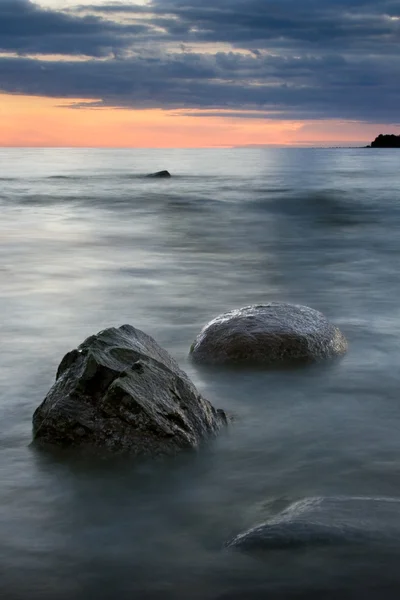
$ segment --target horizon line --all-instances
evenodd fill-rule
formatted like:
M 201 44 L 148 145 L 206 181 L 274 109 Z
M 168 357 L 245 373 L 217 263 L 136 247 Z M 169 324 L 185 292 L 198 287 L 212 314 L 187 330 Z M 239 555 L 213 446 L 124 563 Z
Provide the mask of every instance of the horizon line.
M 55 146 L 49 145 L 33 146 L 25 145 L 21 146 L 15 145 L 0 145 L 0 150 L 21 149 L 41 150 L 50 149 L 67 149 L 82 150 L 86 149 L 95 150 L 203 150 L 210 149 L 214 150 L 241 149 L 289 149 L 293 148 L 300 149 L 358 149 L 368 147 L 370 142 L 365 141 L 359 142 L 354 145 L 344 145 L 326 144 L 322 145 L 302 144 L 293 145 L 285 144 L 261 144 L 229 145 L 213 146 L 215 145 L 205 146 L 167 146 L 163 147 L 147 146 L 66 146 Z

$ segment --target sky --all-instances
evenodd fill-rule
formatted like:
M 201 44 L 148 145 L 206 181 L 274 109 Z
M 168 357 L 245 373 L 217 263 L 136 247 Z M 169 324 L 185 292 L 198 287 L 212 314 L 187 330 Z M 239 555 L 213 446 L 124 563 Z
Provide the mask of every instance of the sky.
M 4 0 L 0 0 L 0 146 L 181 147 L 292 146 L 354 146 L 367 144 L 380 133 L 400 133 L 400 0 Z

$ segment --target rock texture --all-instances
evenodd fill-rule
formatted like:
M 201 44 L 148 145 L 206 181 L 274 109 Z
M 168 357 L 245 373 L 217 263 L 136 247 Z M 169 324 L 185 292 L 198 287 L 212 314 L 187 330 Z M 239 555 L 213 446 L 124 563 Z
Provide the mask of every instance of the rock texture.
M 283 548 L 290 548 L 302 546 L 329 545 L 374 542 L 384 540 L 386 544 L 391 541 L 398 543 L 400 530 L 399 522 L 400 512 L 400 500 L 392 498 L 332 497 L 305 498 L 291 505 L 286 509 L 266 522 L 236 537 L 227 544 L 228 547 L 237 548 L 247 552 L 255 552 Z
M 200 395 L 188 377 L 171 357 L 151 337 L 129 325 L 108 329 L 87 339 L 76 349 L 66 355 L 59 366 L 55 383 L 33 417 L 33 435 L 36 443 L 73 447 L 103 448 L 115 451 L 126 451 L 139 455 L 153 455 L 172 454 L 183 448 L 195 448 L 205 436 L 216 433 L 226 421 L 225 413 L 214 409 L 211 404 Z
M 160 178 L 167 178 L 171 177 L 171 175 L 167 170 L 163 170 L 158 172 L 157 172 L 147 175 L 147 177 Z
M 191 347 L 191 355 L 194 361 L 199 363 L 220 365 L 225 364 L 273 365 L 278 363 L 311 362 L 339 356 L 347 351 L 347 343 L 343 334 L 326 319 L 323 314 L 308 307 L 281 303 L 270 303 L 265 305 L 251 306 L 228 312 L 217 317 L 204 327 Z

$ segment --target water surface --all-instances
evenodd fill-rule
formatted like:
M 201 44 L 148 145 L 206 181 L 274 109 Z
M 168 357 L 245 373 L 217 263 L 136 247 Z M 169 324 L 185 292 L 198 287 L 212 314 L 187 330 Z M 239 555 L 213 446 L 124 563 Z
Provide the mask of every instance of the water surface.
M 1 433 L 0 442 L 0 592 L 9 598 L 191 598 L 196 599 L 318 597 L 322 589 L 330 597 L 399 597 L 400 581 L 398 566 L 400 547 L 314 549 L 272 552 L 262 561 L 223 549 L 225 541 L 294 501 L 309 496 L 400 497 L 400 407 L 399 396 L 400 276 L 400 177 L 398 152 L 387 150 L 272 149 L 268 150 L 32 150 L 0 149 L 0 312 L 2 316 L 0 360 Z M 157 462 L 72 460 L 39 454 L 30 449 L 32 413 L 51 387 L 60 358 L 93 332 L 128 322 L 154 336 L 178 361 L 213 405 L 235 412 L 238 418 L 232 427 L 197 453 Z M 197 369 L 187 361 L 188 349 L 199 329 L 210 319 L 224 311 L 249 304 L 280 300 L 308 305 L 325 313 L 348 336 L 349 352 L 343 360 L 319 367 L 273 372 L 241 372 Z M 166 168 L 174 175 L 170 180 L 145 179 L 144 174 Z

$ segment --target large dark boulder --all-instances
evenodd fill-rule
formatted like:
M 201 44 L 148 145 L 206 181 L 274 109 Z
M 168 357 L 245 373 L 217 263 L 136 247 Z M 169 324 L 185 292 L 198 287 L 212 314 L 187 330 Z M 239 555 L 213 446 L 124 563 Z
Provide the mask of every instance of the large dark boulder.
M 170 178 L 171 176 L 171 175 L 167 170 L 163 170 L 158 172 L 157 172 L 147 175 L 147 177 L 154 178 Z
M 165 350 L 158 345 L 155 340 L 143 332 L 129 325 L 118 328 L 110 328 L 88 338 L 76 349 L 66 355 L 59 366 L 55 383 L 33 417 L 33 436 L 36 443 L 73 447 L 103 448 L 115 451 L 126 451 L 139 455 L 153 455 L 172 454 L 183 448 L 196 448 L 202 439 L 217 432 L 226 421 L 225 412 L 214 409 L 212 405 L 201 396 L 187 376 Z
M 281 363 L 310 362 L 331 358 L 344 354 L 347 349 L 347 342 L 342 333 L 326 319 L 324 315 L 317 311 L 308 307 L 281 303 L 270 303 L 265 305 L 251 306 L 228 312 L 219 316 L 206 325 L 197 337 L 191 348 L 191 357 L 198 363 L 221 365 L 228 364 L 272 365 Z
M 250 553 L 278 549 L 285 549 L 321 545 L 342 545 L 384 541 L 386 545 L 392 541 L 400 546 L 399 540 L 400 526 L 400 500 L 391 498 L 347 497 L 318 497 L 316 498 L 307 498 L 293 504 L 264 523 L 253 528 L 233 538 L 226 546 Z

